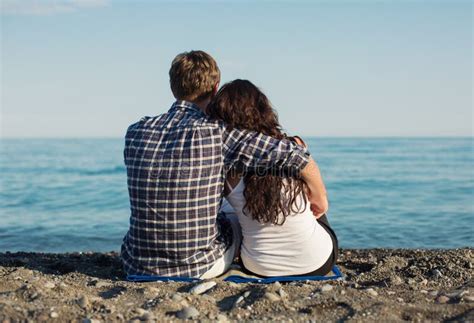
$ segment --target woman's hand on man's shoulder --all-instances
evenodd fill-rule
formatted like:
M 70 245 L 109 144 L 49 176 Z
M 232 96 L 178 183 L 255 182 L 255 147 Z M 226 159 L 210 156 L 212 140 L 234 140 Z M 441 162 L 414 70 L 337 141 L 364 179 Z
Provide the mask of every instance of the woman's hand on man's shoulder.
M 304 147 L 306 148 L 307 146 L 305 142 L 298 136 L 292 136 L 294 137 L 290 137 L 290 139 L 299 145 Z

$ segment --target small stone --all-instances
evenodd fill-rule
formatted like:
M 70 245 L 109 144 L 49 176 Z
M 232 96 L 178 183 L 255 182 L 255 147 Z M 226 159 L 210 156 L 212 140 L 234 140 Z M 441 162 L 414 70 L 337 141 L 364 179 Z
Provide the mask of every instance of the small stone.
M 341 290 L 341 295 L 345 295 L 346 293 L 346 291 L 345 290 Z
M 404 303 L 404 299 L 399 297 L 397 299 L 398 302 L 403 303 Z
M 196 318 L 198 317 L 200 313 L 199 312 L 196 308 L 191 306 L 192 307 L 186 307 L 176 313 L 176 316 L 181 319 L 191 319 Z
M 214 303 L 216 302 L 216 299 L 213 297 L 209 295 L 205 295 L 207 294 L 201 296 L 203 300 L 205 300 L 209 302 Z
M 50 317 L 53 318 L 58 318 L 59 316 L 59 314 L 58 313 L 53 311 L 53 312 L 50 313 Z
M 100 323 L 101 321 L 97 319 L 85 318 L 82 321 L 82 323 Z
M 413 285 L 417 283 L 416 282 L 414 279 L 410 278 L 409 278 L 407 282 L 409 285 Z
M 462 298 L 463 301 L 472 303 L 473 301 L 474 303 L 474 296 L 466 295 L 465 294 Z
M 391 296 L 396 294 L 396 292 L 392 291 L 387 291 L 387 295 Z
M 147 311 L 142 308 L 136 308 L 135 311 L 138 315 L 139 316 L 140 316 L 144 315 Z
M 30 297 L 30 300 L 33 301 L 39 298 L 40 298 L 41 294 L 37 292 L 33 292 Z
M 270 292 L 265 292 L 264 297 L 272 302 L 275 302 L 280 301 L 280 297 L 274 293 Z
M 421 285 L 426 286 L 428 284 L 428 280 L 424 278 L 424 280 L 423 278 L 420 282 Z
M 283 298 L 287 298 L 288 296 L 288 294 L 282 289 L 284 288 L 280 288 L 278 291 L 279 296 L 283 299 Z
M 216 321 L 220 323 L 225 323 L 229 322 L 228 318 L 224 314 L 221 314 L 217 315 Z
M 55 288 L 55 284 L 51 282 L 47 281 L 49 282 L 46 282 L 43 286 L 44 288 L 51 289 Z
M 428 294 L 428 291 L 426 290 L 420 290 L 420 293 L 424 294 Z
M 441 295 L 436 298 L 436 302 L 440 304 L 444 304 L 449 302 L 450 298 L 444 295 Z
M 321 287 L 321 292 L 323 292 L 323 293 L 331 291 L 333 288 L 333 286 L 328 284 L 326 284 Z
M 366 292 L 370 295 L 374 297 L 378 296 L 378 294 L 373 288 L 370 288 L 366 289 Z
M 390 278 L 390 282 L 392 285 L 396 285 L 397 286 L 402 284 L 403 282 L 403 280 L 398 276 L 396 275 Z
M 145 293 L 152 294 L 150 295 L 155 295 L 159 293 L 160 290 L 158 288 L 152 287 L 147 287 L 145 291 Z
M 171 296 L 171 300 L 175 302 L 179 302 L 184 298 L 180 295 L 182 294 L 176 293 Z
M 273 285 L 274 288 L 277 289 L 281 288 L 282 286 L 280 282 L 276 281 Z
M 215 321 L 217 317 L 217 314 L 216 314 L 212 312 L 211 312 L 207 314 L 207 318 L 213 321 Z
M 190 293 L 197 295 L 203 294 L 204 293 L 216 286 L 218 284 L 214 281 L 209 281 L 197 285 L 192 288 L 191 287 Z
M 154 319 L 154 317 L 153 313 L 147 311 L 141 315 L 140 318 L 141 321 L 149 321 Z
M 83 295 L 78 298 L 77 303 L 81 308 L 86 309 L 89 304 L 88 298 L 84 295 Z
M 246 298 L 250 296 L 251 292 L 249 291 L 245 291 L 243 295 L 244 298 Z
M 435 290 L 434 290 L 430 292 L 429 291 L 429 295 L 435 297 L 437 296 L 439 292 Z
M 110 283 L 103 281 L 98 281 L 95 285 L 96 288 L 100 288 L 109 287 L 112 285 Z
M 440 270 L 436 269 L 433 269 L 431 273 L 434 279 L 438 279 L 442 277 L 443 277 L 443 275 Z
M 233 305 L 234 308 L 238 307 L 238 306 L 244 299 L 244 297 L 243 296 L 239 296 L 235 301 Z

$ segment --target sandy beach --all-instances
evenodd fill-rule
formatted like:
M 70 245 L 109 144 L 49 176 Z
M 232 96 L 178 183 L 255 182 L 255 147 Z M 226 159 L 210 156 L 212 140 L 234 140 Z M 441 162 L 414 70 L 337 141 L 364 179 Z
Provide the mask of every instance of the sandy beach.
M 391 321 L 438 322 L 447 321 L 474 322 L 474 282 L 472 278 L 474 254 L 472 248 L 446 250 L 410 250 L 386 249 L 342 250 L 338 263 L 345 276 L 342 281 L 316 282 L 309 281 L 285 284 L 276 283 L 269 285 L 227 283 L 216 278 L 216 285 L 202 294 L 195 294 L 190 289 L 197 284 L 173 283 L 133 283 L 125 281 L 117 253 L 82 253 L 60 254 L 23 253 L 0 253 L 0 322 L 37 321 L 63 322 L 68 321 L 92 322 L 129 321 L 170 321 L 184 319 L 207 321 L 250 321 L 255 320 L 356 322 L 363 321 L 384 322 Z

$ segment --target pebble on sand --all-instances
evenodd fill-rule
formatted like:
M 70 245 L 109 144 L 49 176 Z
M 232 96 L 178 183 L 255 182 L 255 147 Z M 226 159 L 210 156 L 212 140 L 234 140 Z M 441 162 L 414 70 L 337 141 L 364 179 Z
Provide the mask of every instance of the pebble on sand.
M 100 288 L 109 287 L 112 285 L 110 283 L 103 281 L 98 281 L 95 285 L 96 288 Z
M 288 297 L 288 295 L 284 290 L 283 288 L 280 288 L 278 291 L 279 296 L 283 299 Z
M 321 287 L 321 292 L 323 292 L 323 293 L 331 291 L 333 288 L 333 286 L 329 284 L 326 284 Z
M 403 284 L 403 280 L 398 276 L 396 275 L 390 278 L 390 283 L 393 285 L 397 285 L 395 286 Z
M 272 292 L 265 292 L 264 297 L 272 302 L 275 302 L 280 301 L 280 297 L 274 293 Z
M 244 300 L 244 296 L 239 296 L 235 301 L 233 305 L 234 308 L 238 307 L 239 304 Z
M 474 296 L 466 295 L 465 294 L 462 298 L 463 301 L 468 302 L 474 302 Z
M 375 297 L 379 295 L 378 294 L 373 288 L 369 288 L 365 290 L 367 291 L 366 292 L 370 295 Z
M 87 307 L 89 303 L 88 298 L 84 295 L 83 295 L 78 298 L 77 303 L 80 307 L 84 309 L 87 308 Z
M 183 298 L 181 294 L 180 293 L 176 293 L 171 296 L 171 300 L 175 302 L 181 302 L 179 301 L 183 300 Z
M 85 318 L 82 321 L 82 323 L 100 323 L 101 321 L 97 319 Z
M 197 318 L 199 315 L 200 314 L 198 310 L 194 307 L 190 306 L 191 307 L 186 307 L 176 313 L 176 316 L 181 319 L 190 319 Z
M 431 271 L 433 278 L 438 279 L 442 277 L 443 277 L 443 275 L 440 270 L 436 269 L 435 269 Z
M 55 288 L 55 284 L 51 282 L 46 282 L 43 286 L 45 287 L 43 288 L 51 289 Z
M 444 295 L 441 295 L 436 298 L 436 302 L 440 304 L 444 304 L 449 302 L 450 298 Z
M 154 317 L 153 313 L 147 311 L 141 315 L 140 318 L 141 321 L 149 321 L 154 319 Z
M 209 281 L 197 285 L 192 288 L 191 287 L 190 293 L 197 295 L 203 294 L 204 293 L 216 286 L 218 284 L 214 281 Z
M 216 321 L 220 323 L 225 323 L 229 322 L 228 318 L 224 314 L 221 314 L 217 315 Z

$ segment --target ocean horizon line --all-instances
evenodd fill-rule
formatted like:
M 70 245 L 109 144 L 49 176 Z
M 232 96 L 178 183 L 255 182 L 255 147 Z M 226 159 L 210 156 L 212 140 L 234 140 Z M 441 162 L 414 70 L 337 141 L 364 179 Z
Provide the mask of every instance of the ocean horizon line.
M 307 138 L 335 139 L 474 139 L 474 134 L 470 135 L 427 135 L 415 136 L 393 135 L 369 136 L 361 136 L 357 135 L 351 136 L 343 135 L 345 136 L 333 135 L 305 135 L 300 134 L 300 136 Z M 64 136 L 52 137 L 48 136 L 30 137 L 4 137 L 0 136 L 0 141 L 3 140 L 111 140 L 124 139 L 125 136 Z

